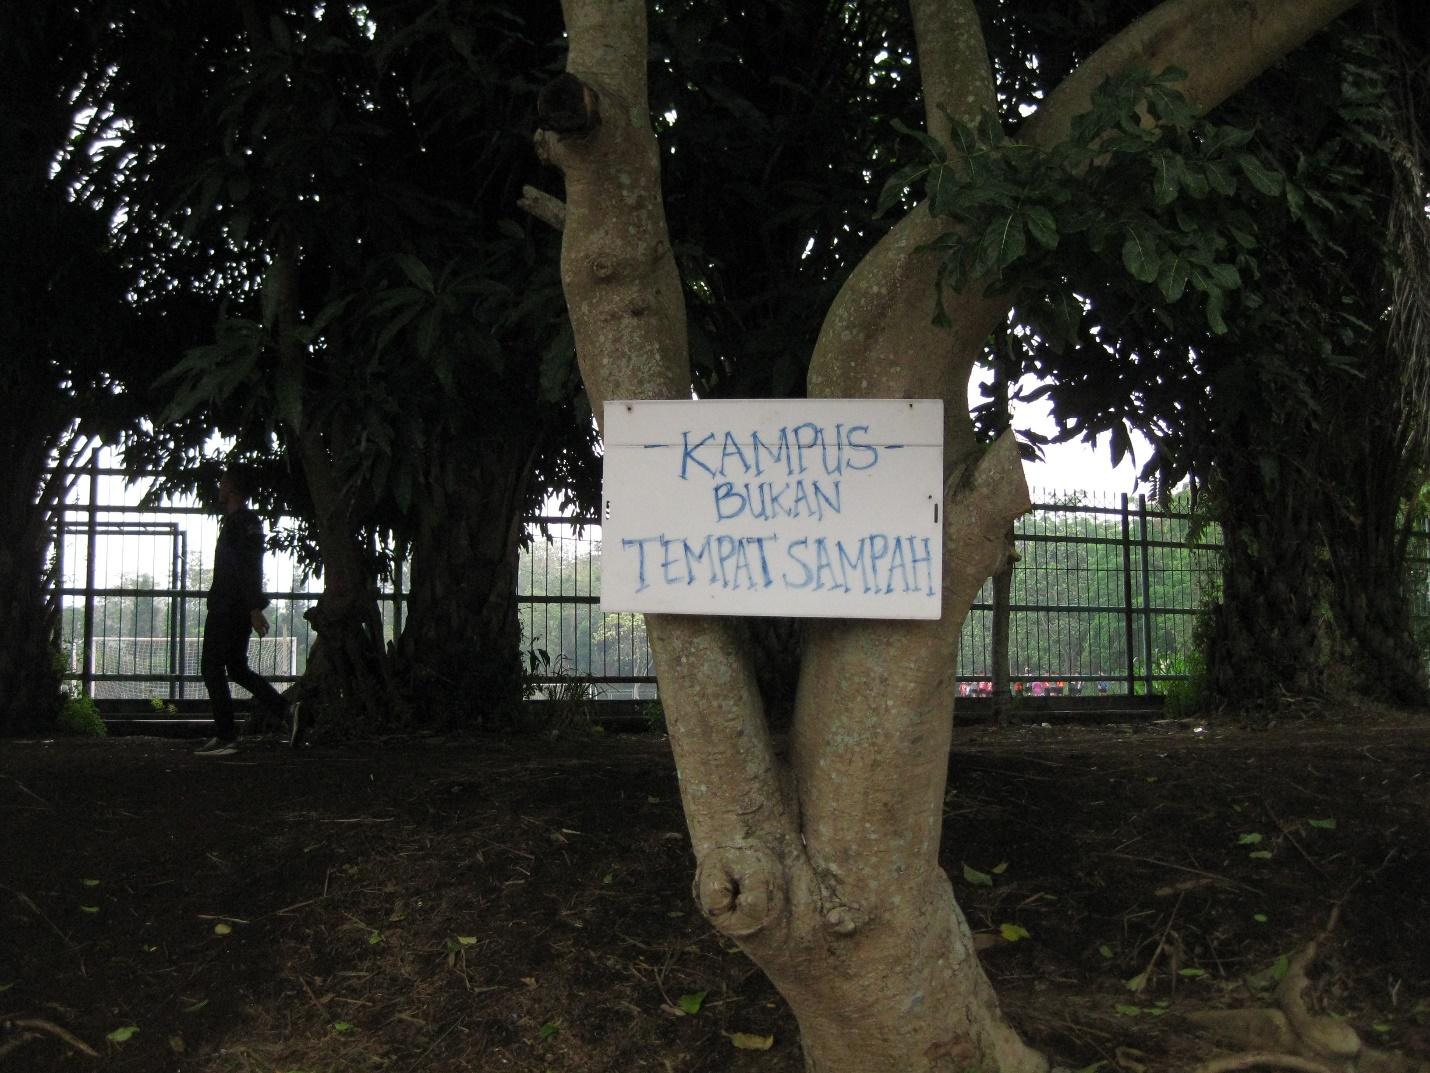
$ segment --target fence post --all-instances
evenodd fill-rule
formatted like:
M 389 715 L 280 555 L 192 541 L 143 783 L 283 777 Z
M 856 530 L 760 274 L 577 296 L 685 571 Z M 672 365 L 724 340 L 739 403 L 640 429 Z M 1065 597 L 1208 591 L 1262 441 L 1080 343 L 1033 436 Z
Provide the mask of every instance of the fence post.
M 97 512 L 99 481 L 99 457 L 97 452 L 91 452 L 90 458 L 85 606 L 83 636 L 84 644 L 82 660 L 82 691 L 87 696 L 94 697 L 94 632 L 97 540 Z
M 179 541 L 180 568 L 177 587 L 179 591 L 177 621 L 178 625 L 179 653 L 177 685 L 177 699 L 184 700 L 186 687 L 185 677 L 188 646 L 187 612 L 188 592 L 187 583 L 188 549 L 187 530 L 180 530 Z
M 1150 586 L 1149 547 L 1147 524 L 1146 496 L 1139 493 L 1139 514 L 1143 628 L 1144 677 L 1147 695 L 1151 696 L 1153 692 L 1152 614 Z
M 169 684 L 169 700 L 177 700 L 179 684 L 182 672 L 183 642 L 182 633 L 178 627 L 180 598 L 176 596 L 171 597 L 168 617 L 170 677 Z M 180 547 L 180 527 L 173 523 L 169 528 L 172 544 L 172 552 L 170 590 L 177 590 L 182 569 Z
M 1126 682 L 1128 696 L 1134 695 L 1136 686 L 1136 674 L 1134 648 L 1134 615 L 1132 579 L 1129 494 L 1121 493 L 1121 522 L 1123 565 L 1123 584 L 1126 667 Z

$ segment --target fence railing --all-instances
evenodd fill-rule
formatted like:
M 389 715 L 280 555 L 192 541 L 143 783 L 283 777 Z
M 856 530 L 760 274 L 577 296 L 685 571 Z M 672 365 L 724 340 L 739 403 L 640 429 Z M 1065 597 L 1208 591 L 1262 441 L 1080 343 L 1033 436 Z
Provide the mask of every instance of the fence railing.
M 1014 688 L 1032 692 L 1129 694 L 1154 692 L 1186 676 L 1196 617 L 1215 595 L 1218 586 L 1220 531 L 1194 518 L 1183 501 L 1164 508 L 1139 496 L 1064 495 L 1046 496 L 1014 528 L 1019 555 L 1010 596 L 1009 661 Z M 207 697 L 197 664 L 216 520 L 194 504 L 142 505 L 131 474 L 95 466 L 87 469 L 59 516 L 53 555 L 69 677 L 96 699 L 188 700 Z M 533 518 L 529 546 L 522 552 L 518 588 L 524 646 L 547 657 L 536 678 L 543 687 L 579 677 L 611 699 L 647 699 L 656 696 L 653 664 L 641 615 L 600 613 L 600 526 L 594 519 Z M 314 635 L 304 615 L 320 594 L 290 559 L 271 553 L 266 560 L 271 634 L 250 646 L 250 661 L 264 676 L 281 683 L 302 677 Z M 978 595 L 962 630 L 957 671 L 962 690 L 979 693 L 991 679 L 992 583 Z M 381 595 L 381 608 L 390 640 L 400 633 L 404 598 L 401 571 Z M 1423 532 L 1416 557 L 1421 621 L 1430 622 L 1424 580 L 1430 569 Z

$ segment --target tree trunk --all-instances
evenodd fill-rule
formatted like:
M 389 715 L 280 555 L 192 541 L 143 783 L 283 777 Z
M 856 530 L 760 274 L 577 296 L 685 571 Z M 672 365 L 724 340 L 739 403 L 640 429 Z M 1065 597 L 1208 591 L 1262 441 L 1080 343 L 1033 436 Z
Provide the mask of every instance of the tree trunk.
M 1006 557 L 1005 533 L 1030 502 L 1012 436 L 980 449 L 964 402 L 973 361 L 1009 306 L 1007 297 L 984 297 L 981 282 L 946 297 L 952 328 L 931 324 L 938 255 L 927 247 L 945 226 L 919 205 L 853 271 L 825 321 L 808 377 L 811 397 L 943 398 L 945 406 L 945 533 L 942 619 L 932 622 L 818 620 L 806 632 L 788 759 L 776 756 L 744 628 L 728 619 L 652 614 L 647 621 L 697 865 L 694 896 L 709 921 L 748 952 L 786 997 L 799 1020 L 807 1068 L 818 1073 L 949 1073 L 962 1069 L 1031 1073 L 1047 1066 L 1007 1025 L 977 958 L 948 879 L 938 866 L 959 630 L 975 594 Z M 567 71 L 542 93 L 538 151 L 564 171 L 567 195 L 561 270 L 583 378 L 595 412 L 612 399 L 689 399 L 691 384 L 682 298 L 661 202 L 659 154 L 648 120 L 644 0 L 562 0 L 570 45 Z M 1189 68 L 1192 100 L 1208 108 L 1344 8 L 1350 0 L 1172 0 L 1115 39 L 1043 104 L 1029 138 L 1053 139 L 1105 75 L 1134 63 L 1155 70 L 1174 64 Z M 971 0 L 915 0 L 912 4 L 929 132 L 949 147 L 949 116 L 970 122 L 993 103 L 992 74 Z
M 315 507 L 315 524 L 324 574 L 324 588 L 317 604 L 304 614 L 318 635 L 299 689 L 309 717 L 328 729 L 371 731 L 408 723 L 408 710 L 393 682 L 372 569 L 357 543 L 347 504 L 342 500 L 332 461 L 320 433 L 311 428 L 300 434 L 301 467 Z
M 59 641 L 60 603 L 57 578 L 53 590 L 46 583 L 50 572 L 45 559 L 51 543 L 51 524 L 65 484 L 61 470 L 46 472 L 56 437 L 34 430 L 36 412 L 14 414 L 4 437 L 9 464 L 0 491 L 0 526 L 10 537 L 0 544 L 0 735 L 52 728 L 61 706 L 61 677 Z M 68 461 L 69 453 L 61 452 L 61 463 Z
M 1327 688 L 1326 592 L 1320 565 L 1321 552 L 1313 486 L 1298 467 L 1287 464 L 1264 469 L 1265 455 L 1255 447 L 1255 433 L 1227 435 L 1217 464 L 1216 500 L 1223 529 L 1222 596 L 1214 608 L 1208 655 L 1208 684 L 1212 697 L 1224 704 L 1258 706 L 1325 695 Z M 1276 435 L 1291 434 L 1283 428 Z
M 393 685 L 372 562 L 364 555 L 327 438 L 311 420 L 300 420 L 291 413 L 286 418 L 314 509 L 313 525 L 316 530 L 325 586 L 317 604 L 304 614 L 318 634 L 299 688 L 308 717 L 329 729 L 354 728 L 369 730 L 407 723 L 407 709 Z M 301 398 L 306 352 L 298 337 L 297 248 L 293 241 L 282 238 L 264 285 L 273 289 L 280 377 L 291 378 L 296 396 Z
M 524 437 L 514 434 L 494 442 L 467 445 L 461 462 L 445 467 L 449 482 L 440 512 L 428 506 L 413 537 L 407 615 L 397 647 L 395 670 L 415 708 L 430 721 L 461 723 L 503 721 L 513 714 L 522 696 L 521 634 L 516 591 L 524 508 L 542 430 L 533 427 Z

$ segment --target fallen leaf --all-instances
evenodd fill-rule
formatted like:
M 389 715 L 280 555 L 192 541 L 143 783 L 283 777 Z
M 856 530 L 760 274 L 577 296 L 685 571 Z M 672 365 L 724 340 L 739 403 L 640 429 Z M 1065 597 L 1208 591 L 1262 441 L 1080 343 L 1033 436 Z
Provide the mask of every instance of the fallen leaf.
M 962 870 L 962 874 L 965 881 L 975 886 L 982 886 L 991 887 L 993 883 L 992 877 L 988 874 L 977 870 L 964 863 Z
M 1020 925 L 1015 923 L 1004 923 L 1000 925 L 1000 932 L 1003 938 L 1009 942 L 1016 942 L 1022 940 L 1031 938 L 1031 934 L 1027 929 Z
M 220 922 L 215 925 L 213 930 L 215 934 L 222 936 L 229 935 L 232 931 L 232 927 L 228 924 Z
M 705 991 L 683 994 L 677 1001 L 679 1008 L 687 1014 L 694 1015 L 699 1012 L 707 995 Z
M 725 1033 L 735 1048 L 744 1050 L 765 1051 L 771 1049 L 775 1038 L 771 1035 L 764 1036 L 739 1032 Z
M 139 1030 L 135 1025 L 127 1025 L 115 1029 L 107 1034 L 106 1038 L 112 1042 L 121 1043 L 127 1041 L 135 1035 Z

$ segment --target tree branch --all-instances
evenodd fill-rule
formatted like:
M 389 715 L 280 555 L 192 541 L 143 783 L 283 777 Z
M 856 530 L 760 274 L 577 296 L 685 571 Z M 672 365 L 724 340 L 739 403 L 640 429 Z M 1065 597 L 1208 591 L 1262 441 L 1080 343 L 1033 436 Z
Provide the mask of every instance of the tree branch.
M 517 202 L 519 208 L 559 232 L 564 230 L 566 221 L 566 206 L 561 200 L 546 192 L 531 186 L 523 186 L 521 198 Z
M 562 234 L 562 278 L 584 384 L 599 420 L 609 399 L 689 398 L 690 380 L 683 295 L 669 241 L 661 191 L 658 148 L 647 115 L 645 0 L 563 0 L 570 45 L 567 73 L 548 103 L 570 130 L 537 132 L 542 152 L 565 173 L 566 185 L 565 225 Z M 781 767 L 774 754 L 742 629 L 736 621 L 708 617 L 653 615 L 646 618 L 695 852 L 702 864 L 696 894 L 706 915 L 730 934 L 747 935 L 769 923 L 784 906 L 783 854 L 795 826 L 789 817 Z M 572 117 L 599 115 L 599 122 L 577 123 Z
M 982 114 L 996 110 L 995 87 L 988 53 L 973 0 L 910 0 L 924 101 L 926 129 L 955 157 L 955 147 L 951 141 L 949 116 L 969 124 L 976 122 Z
M 1209 111 L 1279 59 L 1355 5 L 1359 0 L 1166 0 L 1102 46 L 1058 86 L 1021 130 L 1024 140 L 1047 147 L 1065 138 L 1073 117 L 1090 109 L 1092 91 L 1106 78 L 1135 66 L 1156 72 L 1173 65 L 1188 71 L 1188 78 L 1177 87 L 1201 113 Z

